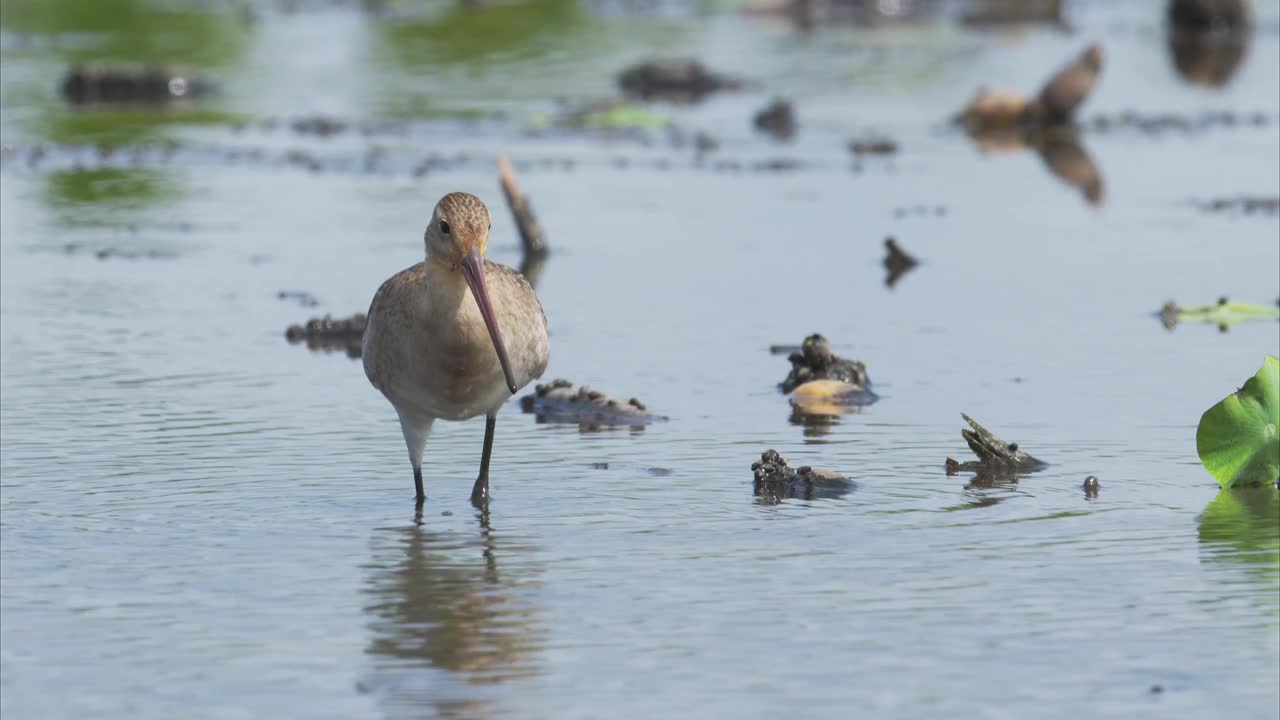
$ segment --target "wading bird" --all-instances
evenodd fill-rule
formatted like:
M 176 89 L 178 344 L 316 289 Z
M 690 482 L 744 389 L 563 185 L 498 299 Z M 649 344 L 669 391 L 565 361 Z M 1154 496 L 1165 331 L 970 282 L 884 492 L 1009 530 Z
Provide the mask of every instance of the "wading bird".
M 517 271 L 484 259 L 491 221 L 487 207 L 478 197 L 464 193 L 449 193 L 438 202 L 425 232 L 426 260 L 396 274 L 383 283 L 373 298 L 363 338 L 363 364 L 368 379 L 391 402 L 398 414 L 413 470 L 418 504 L 424 500 L 421 463 L 427 437 L 435 419 L 462 420 L 484 413 L 486 422 L 481 466 L 471 496 L 474 505 L 483 506 L 489 498 L 488 473 L 498 409 L 510 396 L 544 372 L 550 355 L 545 315 L 532 288 Z

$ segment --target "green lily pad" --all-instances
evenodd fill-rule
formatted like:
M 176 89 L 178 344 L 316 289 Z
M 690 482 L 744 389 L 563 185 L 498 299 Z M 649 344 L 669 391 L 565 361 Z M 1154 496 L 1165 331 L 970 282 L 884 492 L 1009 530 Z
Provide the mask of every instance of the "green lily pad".
M 1197 450 L 1203 465 L 1223 487 L 1232 487 L 1276 483 L 1280 478 L 1280 359 L 1268 355 L 1260 370 L 1238 390 L 1206 411 L 1201 418 L 1197 432 Z

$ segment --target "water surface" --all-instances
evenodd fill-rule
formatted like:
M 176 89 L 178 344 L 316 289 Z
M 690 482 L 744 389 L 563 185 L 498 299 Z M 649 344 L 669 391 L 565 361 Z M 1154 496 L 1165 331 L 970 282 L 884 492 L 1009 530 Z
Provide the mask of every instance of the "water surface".
M 1150 3 L 1073 3 L 1070 33 L 1048 25 L 975 32 L 941 15 L 917 22 L 800 32 L 783 22 L 666 4 L 654 13 L 580 2 L 509 3 L 473 12 L 401 4 L 388 16 L 325 4 L 254 4 L 252 14 L 201 4 L 114 1 L 96 13 L 57 2 L 4 4 L 0 245 L 0 704 L 6 717 L 602 717 L 693 716 L 1068 717 L 1273 717 L 1280 698 L 1280 518 L 1274 492 L 1221 494 L 1194 454 L 1197 418 L 1280 348 L 1278 324 L 1163 329 L 1152 315 L 1165 300 L 1273 302 L 1280 293 L 1277 216 L 1202 212 L 1197 202 L 1280 192 L 1280 7 L 1261 2 L 1249 50 L 1225 87 L 1191 86 L 1177 72 Z M 419 517 L 395 414 L 351 359 L 286 344 L 283 329 L 314 314 L 363 312 L 381 280 L 420 259 L 422 226 L 440 194 L 476 192 L 495 210 L 490 258 L 517 266 L 519 241 L 496 186 L 495 157 L 510 153 L 554 248 L 537 281 L 553 339 L 549 374 L 640 399 L 672 420 L 637 431 L 537 424 L 512 401 L 499 416 L 489 517 L 468 505 L 484 423 L 438 423 L 426 450 L 427 504 Z M 1083 134 L 1083 148 L 1105 180 L 1099 207 L 1049 172 L 1034 152 L 985 154 L 943 122 L 981 84 L 1030 90 L 1093 39 L 1106 47 L 1106 71 L 1085 113 L 1261 113 L 1266 122 L 1151 134 L 1128 129 Z M 703 159 L 659 130 L 640 138 L 529 130 L 556 102 L 613 96 L 616 70 L 656 52 L 692 55 L 753 80 L 749 89 L 690 106 L 654 105 L 684 131 L 713 134 L 721 147 Z M 78 59 L 185 62 L 222 83 L 218 97 L 166 111 L 73 111 L 55 93 L 64 68 Z M 828 423 L 800 421 L 776 389 L 788 365 L 766 349 L 816 331 L 867 364 L 881 401 Z M 979 487 L 942 471 L 947 455 L 964 459 L 962 411 L 1052 465 L 1014 484 Z M 793 461 L 849 473 L 858 489 L 840 498 L 769 505 L 752 498 L 749 464 L 770 447 Z M 794 100 L 801 129 L 788 144 L 755 133 L 749 117 L 776 94 Z M 397 124 L 394 132 L 298 135 L 289 120 L 314 113 Z M 882 240 L 891 233 L 923 263 L 886 289 Z M 854 162 L 846 141 L 882 133 L 898 140 L 898 155 Z M 280 289 L 312 292 L 317 308 L 277 298 Z M 1079 488 L 1088 473 L 1103 483 L 1092 501 Z

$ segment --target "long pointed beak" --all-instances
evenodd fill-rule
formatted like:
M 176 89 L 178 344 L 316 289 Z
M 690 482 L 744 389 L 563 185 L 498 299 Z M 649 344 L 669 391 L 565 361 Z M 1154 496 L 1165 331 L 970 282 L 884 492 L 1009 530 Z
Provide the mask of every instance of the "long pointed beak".
M 492 341 L 508 387 L 512 394 L 516 393 L 517 387 L 495 314 L 489 297 L 483 269 L 483 259 L 478 252 L 473 252 L 460 263 L 464 276 L 475 299 Z

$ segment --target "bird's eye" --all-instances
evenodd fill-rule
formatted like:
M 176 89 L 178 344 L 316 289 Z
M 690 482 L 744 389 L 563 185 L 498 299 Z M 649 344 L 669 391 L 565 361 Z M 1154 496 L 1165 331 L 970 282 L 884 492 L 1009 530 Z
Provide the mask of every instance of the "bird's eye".
M 443 234 L 447 235 L 451 232 L 449 224 L 445 221 L 442 220 L 440 223 L 440 229 Z

